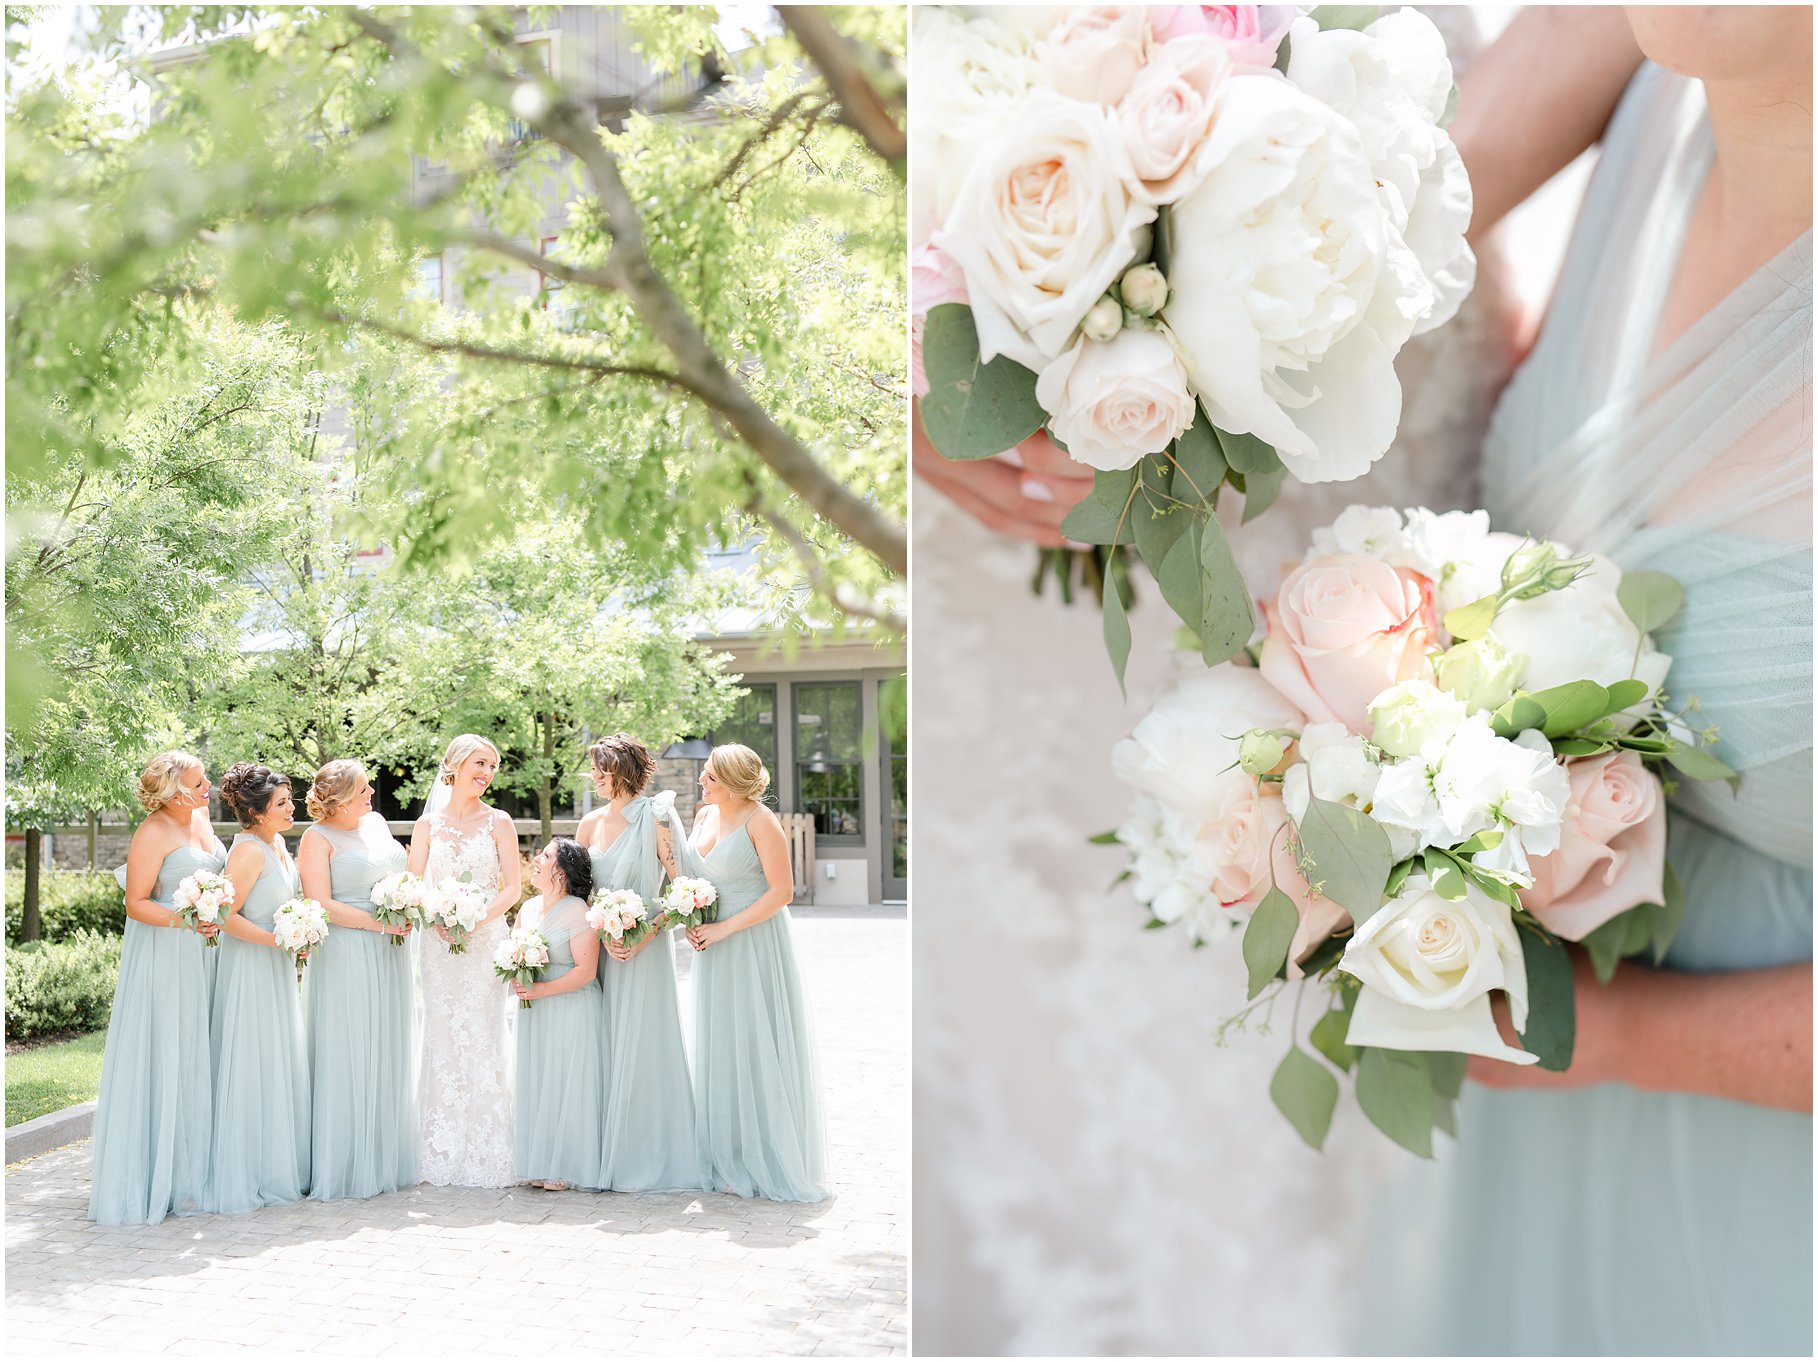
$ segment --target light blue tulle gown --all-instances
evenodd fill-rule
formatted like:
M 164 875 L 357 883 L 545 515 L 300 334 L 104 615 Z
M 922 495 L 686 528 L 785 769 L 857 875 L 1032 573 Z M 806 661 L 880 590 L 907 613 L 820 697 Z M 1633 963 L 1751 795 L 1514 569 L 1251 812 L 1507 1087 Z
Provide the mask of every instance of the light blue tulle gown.
M 210 1160 L 212 1084 L 209 1045 L 209 978 L 204 959 L 208 951 L 203 936 L 187 927 L 160 927 L 126 919 L 120 967 L 105 1045 L 92 1145 L 93 1157 L 89 1218 L 103 1224 L 157 1223 L 170 1214 L 193 1214 L 203 1209 Z M 152 901 L 170 909 L 182 879 L 201 870 L 221 872 L 227 853 L 218 841 L 210 854 L 184 846 L 166 855 L 158 873 Z
M 302 1008 L 292 960 L 283 950 L 238 939 L 223 930 L 215 952 L 219 957 L 211 1007 L 210 1042 L 214 1073 L 213 1150 L 205 1206 L 212 1212 L 241 1212 L 301 1199 L 308 1189 L 310 1170 L 310 1098 Z M 237 914 L 268 933 L 278 907 L 300 893 L 296 865 L 248 832 L 237 835 L 229 851 L 247 842 L 260 848 L 264 868 Z
M 695 956 L 695 1095 L 699 1152 L 707 1188 L 778 1201 L 817 1202 L 827 1195 L 827 1163 L 819 1077 L 811 1025 L 794 952 L 789 911 L 785 906 L 769 919 L 706 948 Z M 709 879 L 718 889 L 717 919 L 728 920 L 760 898 L 768 886 L 747 827 L 741 827 L 722 837 L 705 856 L 684 843 L 685 873 Z
M 1812 958 L 1811 237 L 1809 230 L 1680 338 L 1656 352 L 1657 319 L 1713 147 L 1697 83 L 1645 66 L 1613 119 L 1541 340 L 1501 401 L 1486 451 L 1486 501 L 1496 524 L 1676 575 L 1688 591 L 1684 611 L 1657 639 L 1674 660 L 1667 688 L 1676 705 L 1696 696 L 1695 723 L 1719 725 L 1718 754 L 1744 774 L 1738 798 L 1723 785 L 1684 782 L 1670 804 L 1668 858 L 1685 886 L 1688 913 L 1665 964 L 1681 971 L 1748 970 Z M 1385 1235 L 1373 1255 L 1366 1349 L 1448 1353 L 1811 1354 L 1812 1343 L 1812 1118 L 1728 1100 L 1610 1086 L 1542 1093 L 1466 1088 L 1457 1145 L 1389 1191 Z
M 518 1011 L 516 1034 L 516 1089 L 515 1139 L 516 1175 L 527 1180 L 563 1182 L 576 1189 L 599 1190 L 604 1186 L 600 1137 L 606 1109 L 602 992 L 596 977 L 574 991 L 536 1000 L 529 1009 Z M 545 908 L 540 895 L 526 904 L 519 921 L 541 930 L 550 947 L 550 963 L 539 976 L 539 982 L 555 982 L 575 968 L 571 937 L 591 931 L 584 921 L 587 904 L 570 895 Z
M 416 1184 L 414 987 L 411 944 L 393 945 L 389 933 L 331 926 L 328 940 L 313 951 L 306 973 L 307 1018 L 312 1110 L 310 1197 L 317 1199 L 370 1196 Z M 408 854 L 376 814 L 368 816 L 358 834 L 316 825 L 305 836 L 326 836 L 333 851 L 330 866 L 331 893 L 338 903 L 371 911 L 371 887 L 386 876 L 406 869 Z
M 614 1190 L 689 1190 L 704 1186 L 695 1133 L 695 1108 L 679 1013 L 673 930 L 665 930 L 649 941 L 630 962 L 614 960 L 602 948 L 598 970 L 606 1001 L 604 1013 L 608 1084 L 603 1146 L 606 1186 Z M 687 841 L 674 812 L 673 795 L 633 798 L 622 811 L 628 825 L 607 850 L 591 852 L 596 891 L 625 888 L 639 895 L 655 914 L 666 874 L 657 853 L 657 828 L 668 826 L 673 848 Z

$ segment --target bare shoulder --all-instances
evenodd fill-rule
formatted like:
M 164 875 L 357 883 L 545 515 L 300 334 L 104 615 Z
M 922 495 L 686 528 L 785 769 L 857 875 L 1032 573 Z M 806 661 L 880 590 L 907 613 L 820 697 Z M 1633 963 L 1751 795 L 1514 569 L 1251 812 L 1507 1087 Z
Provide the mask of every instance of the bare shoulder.
M 578 821 L 576 833 L 576 840 L 586 845 L 590 838 L 592 833 L 604 819 L 607 809 L 603 806 L 592 809 Z
M 168 823 L 147 818 L 134 831 L 129 843 L 129 856 L 136 850 L 162 858 L 183 844 L 183 839 Z
M 703 802 L 696 809 L 692 826 L 697 830 L 703 828 L 717 825 L 718 817 L 717 809 L 713 805 Z
M 779 837 L 783 836 L 783 829 L 778 815 L 766 805 L 759 804 L 751 817 L 752 823 L 761 831 L 773 834 Z
M 490 826 L 496 831 L 501 831 L 509 835 L 515 836 L 516 831 L 514 822 L 511 816 L 502 810 L 495 808 L 489 808 L 490 820 Z
M 230 869 L 237 864 L 243 865 L 254 863 L 262 859 L 262 851 L 257 842 L 249 840 L 230 847 L 228 862 Z

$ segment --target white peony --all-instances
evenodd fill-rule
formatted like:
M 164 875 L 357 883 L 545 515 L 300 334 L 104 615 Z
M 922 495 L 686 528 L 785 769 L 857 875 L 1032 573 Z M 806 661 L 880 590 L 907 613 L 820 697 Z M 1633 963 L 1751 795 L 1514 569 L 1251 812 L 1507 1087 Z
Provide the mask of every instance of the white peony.
M 1605 685 L 1633 677 L 1656 689 L 1664 683 L 1672 660 L 1641 635 L 1616 598 L 1621 572 L 1609 559 L 1593 554 L 1591 567 L 1567 588 L 1503 606 L 1492 625 L 1491 634 L 1506 650 L 1523 654 L 1528 662 L 1519 685 L 1532 693 L 1581 679 Z
M 1037 371 L 1065 348 L 1083 316 L 1134 259 L 1157 208 L 1132 196 L 1134 177 L 1118 126 L 1110 112 L 1042 89 L 1029 94 L 1016 117 L 973 159 L 947 219 L 932 241 L 963 269 L 983 360 L 1003 353 Z
M 1334 29 L 1322 32 L 1312 18 L 1300 18 L 1291 26 L 1287 79 L 1328 104 L 1355 125 L 1390 220 L 1417 263 L 1420 289 L 1406 293 L 1401 305 L 1414 310 L 1416 335 L 1449 321 L 1474 285 L 1476 260 L 1465 239 L 1473 208 L 1472 188 L 1457 149 L 1440 125 L 1454 82 L 1445 43 L 1430 18 L 1407 8 L 1380 18 L 1361 31 Z
M 1398 683 L 1379 694 L 1371 703 L 1368 711 L 1372 726 L 1372 742 L 1395 757 L 1415 756 L 1432 743 L 1448 744 L 1466 720 L 1467 710 L 1462 700 L 1427 681 L 1417 679 Z
M 1147 455 L 1161 451 L 1192 424 L 1195 408 L 1180 361 L 1166 338 L 1155 331 L 1123 330 L 1104 343 L 1083 338 L 1042 370 L 1036 386 L 1037 401 L 1051 414 L 1050 431 L 1075 460 L 1103 470 L 1128 469 Z
M 1443 1051 L 1476 1054 L 1520 1064 L 1537 1062 L 1535 1056 L 1505 1044 L 1491 1014 L 1490 992 L 1505 990 L 1516 1029 L 1526 1027 L 1527 983 L 1521 944 L 1510 908 L 1469 884 L 1463 899 L 1449 902 L 1434 893 L 1424 875 L 1410 875 L 1399 896 L 1358 926 L 1338 966 L 1363 982 L 1347 1033 L 1348 1044 L 1412 1051 Z
M 1190 376 L 1214 424 L 1229 432 L 1254 434 L 1274 447 L 1292 474 L 1308 483 L 1359 477 L 1387 450 L 1399 422 L 1402 395 L 1392 362 L 1414 327 L 1409 254 L 1389 222 L 1354 126 L 1317 99 L 1274 75 L 1237 75 L 1227 82 L 1220 111 L 1199 159 L 1205 174 L 1173 207 L 1172 297 L 1164 313 L 1180 344 Z

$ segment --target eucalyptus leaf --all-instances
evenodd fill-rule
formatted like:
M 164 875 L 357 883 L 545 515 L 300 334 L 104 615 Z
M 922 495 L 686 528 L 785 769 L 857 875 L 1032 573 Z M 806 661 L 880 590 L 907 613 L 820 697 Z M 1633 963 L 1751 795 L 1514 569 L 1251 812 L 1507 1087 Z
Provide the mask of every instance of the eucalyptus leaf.
M 1273 446 L 1253 434 L 1234 434 L 1214 427 L 1217 439 L 1227 463 L 1232 470 L 1247 477 L 1253 474 L 1268 475 L 1284 469 L 1280 459 Z
M 1200 628 L 1203 658 L 1209 666 L 1224 662 L 1244 649 L 1255 629 L 1254 607 L 1248 588 L 1239 572 L 1222 527 L 1215 517 L 1209 517 L 1200 528 L 1201 609 Z
M 1433 1099 L 1433 1126 L 1450 1136 L 1456 1137 L 1458 1128 L 1457 1119 L 1456 1100 L 1435 1092 Z
M 1162 564 L 1177 542 L 1194 527 L 1195 516 L 1191 510 L 1168 502 L 1159 508 L 1152 505 L 1145 494 L 1139 492 L 1130 515 L 1137 550 L 1147 564 Z
M 1671 575 L 1659 571 L 1634 570 L 1623 573 L 1617 591 L 1618 603 L 1642 633 L 1651 633 L 1672 620 L 1683 607 L 1685 593 L 1681 584 Z
M 1723 780 L 1730 782 L 1733 791 L 1739 787 L 1740 775 L 1708 750 L 1674 741 L 1664 753 L 1666 760 L 1677 770 L 1691 779 L 1702 781 Z
M 1520 1033 L 1523 1047 L 1537 1056 L 1541 1068 L 1561 1073 L 1570 1067 L 1575 1041 L 1575 1009 L 1570 956 L 1563 942 L 1533 929 L 1519 932 L 1527 981 L 1528 1009 L 1527 1028 Z
M 1620 960 L 1646 950 L 1652 938 L 1652 921 L 1649 912 L 1655 905 L 1644 905 L 1619 914 L 1586 934 L 1579 943 L 1588 954 L 1599 984 L 1609 983 Z
M 1338 29 L 1362 30 L 1366 28 L 1380 16 L 1380 7 L 1371 5 L 1322 5 L 1311 9 L 1310 14 L 1322 32 Z
M 1349 937 L 1328 937 L 1310 950 L 1299 963 L 1304 975 L 1314 977 L 1321 974 L 1342 957 Z
M 1011 449 L 1043 427 L 1047 415 L 1035 397 L 1036 374 L 1002 354 L 984 364 L 980 358 L 977 333 L 969 307 L 946 302 L 929 310 L 924 323 L 922 353 L 929 389 L 919 403 L 923 427 L 934 447 L 949 460 L 982 460 Z
M 1112 829 L 1093 835 L 1087 839 L 1090 845 L 1116 845 L 1120 843 L 1116 830 Z
M 1242 951 L 1248 973 L 1248 998 L 1253 999 L 1282 972 L 1294 934 L 1298 926 L 1298 913 L 1292 900 L 1278 887 L 1272 887 L 1252 914 L 1243 936 Z
M 1544 727 L 1547 717 L 1547 710 L 1525 692 L 1519 692 L 1492 714 L 1492 727 L 1497 736 L 1511 740 L 1521 732 Z
M 1653 958 L 1656 965 L 1662 963 L 1684 920 L 1686 909 L 1686 901 L 1683 886 L 1671 864 L 1666 863 L 1663 872 L 1663 903 L 1659 905 L 1645 905 L 1644 910 L 1649 917 L 1653 946 Z
M 1309 1034 L 1310 1043 L 1340 1069 L 1348 1072 L 1357 1059 L 1358 1049 L 1348 1044 L 1345 1039 L 1356 994 L 1347 994 L 1344 1005 L 1327 1011 L 1314 1024 Z
M 1370 1121 L 1389 1138 L 1423 1158 L 1431 1158 L 1434 1090 L 1429 1066 L 1423 1054 L 1369 1047 L 1362 1049 L 1357 1068 L 1356 1088 L 1359 1105 Z
M 1103 596 L 1103 635 L 1106 647 L 1122 692 L 1127 695 L 1125 676 L 1132 638 L 1124 597 L 1125 587 L 1115 573 L 1109 573 L 1106 578 Z
M 1202 575 L 1200 567 L 1200 545 L 1201 527 L 1196 523 L 1189 523 L 1187 530 L 1173 540 L 1159 562 L 1146 557 L 1164 600 L 1198 635 L 1202 609 Z
M 1461 1053 L 1439 1051 L 1425 1052 L 1435 1093 L 1441 1097 L 1450 1099 L 1457 1098 L 1461 1092 L 1467 1069 L 1468 1057 Z
M 1259 517 L 1273 505 L 1278 496 L 1286 475 L 1285 467 L 1271 473 L 1253 472 L 1247 476 L 1242 523 L 1247 524 Z
M 1380 908 L 1393 857 L 1385 830 L 1361 811 L 1315 797 L 1311 799 L 1298 827 L 1301 844 L 1312 865 L 1312 877 L 1325 897 L 1345 908 L 1356 923 L 1363 923 Z
M 1118 512 L 1109 509 L 1095 497 L 1088 496 L 1077 504 L 1063 519 L 1061 531 L 1064 536 L 1077 543 L 1106 545 L 1131 542 L 1135 533 L 1135 509 L 1130 517 L 1121 517 Z
M 1207 505 L 1212 504 L 1227 472 L 1227 464 L 1215 432 L 1203 409 L 1196 406 L 1194 419 L 1188 430 L 1175 441 L 1174 454 L 1178 463 L 1173 493 L 1182 500 L 1191 500 L 1196 494 Z
M 1339 1092 L 1338 1079 L 1296 1045 L 1290 1049 L 1271 1080 L 1270 1094 L 1276 1105 L 1310 1147 L 1320 1149 L 1327 1135 Z

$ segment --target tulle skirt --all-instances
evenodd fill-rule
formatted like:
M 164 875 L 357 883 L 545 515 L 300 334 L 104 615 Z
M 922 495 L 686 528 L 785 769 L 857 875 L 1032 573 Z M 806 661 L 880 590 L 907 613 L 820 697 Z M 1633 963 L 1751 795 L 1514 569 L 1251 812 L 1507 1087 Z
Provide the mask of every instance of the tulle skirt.
M 827 1195 L 826 1152 L 819 1079 L 810 1023 L 792 945 L 789 913 L 785 908 L 763 923 L 736 933 L 701 952 L 695 960 L 696 1034 L 695 1087 L 698 1145 L 707 1188 L 778 1201 L 817 1202 Z
M 317 1199 L 372 1196 L 415 1184 L 418 1179 L 416 1154 L 412 962 L 409 945 L 393 946 L 389 934 L 333 927 L 327 941 L 313 951 L 306 978 L 312 1116 L 310 1197 Z
M 605 1115 L 606 1059 L 602 1027 L 603 999 L 596 980 L 575 991 L 537 1000 L 529 1009 L 517 1011 L 516 1175 L 525 1180 L 560 1181 L 578 1189 L 599 1190 L 603 1185 L 600 1133 Z
M 293 964 L 284 952 L 221 934 L 209 1034 L 214 1067 L 213 1150 L 205 1205 L 212 1212 L 240 1212 L 300 1199 L 308 1189 L 310 1173 L 310 1094 L 302 1010 Z
M 210 1158 L 211 1126 L 211 1078 L 208 979 L 203 938 L 191 929 L 154 927 L 129 918 L 125 925 L 120 967 L 105 1045 L 93 1138 L 93 1159 L 89 1219 L 105 1224 L 157 1223 L 171 1213 L 192 1214 L 203 1209 Z
M 629 961 L 617 961 L 602 953 L 599 970 L 605 994 L 604 1027 L 609 1059 L 604 1141 L 605 1187 L 615 1190 L 694 1190 L 704 1186 L 696 1139 L 694 1100 L 679 1016 L 673 932 L 665 930 Z

